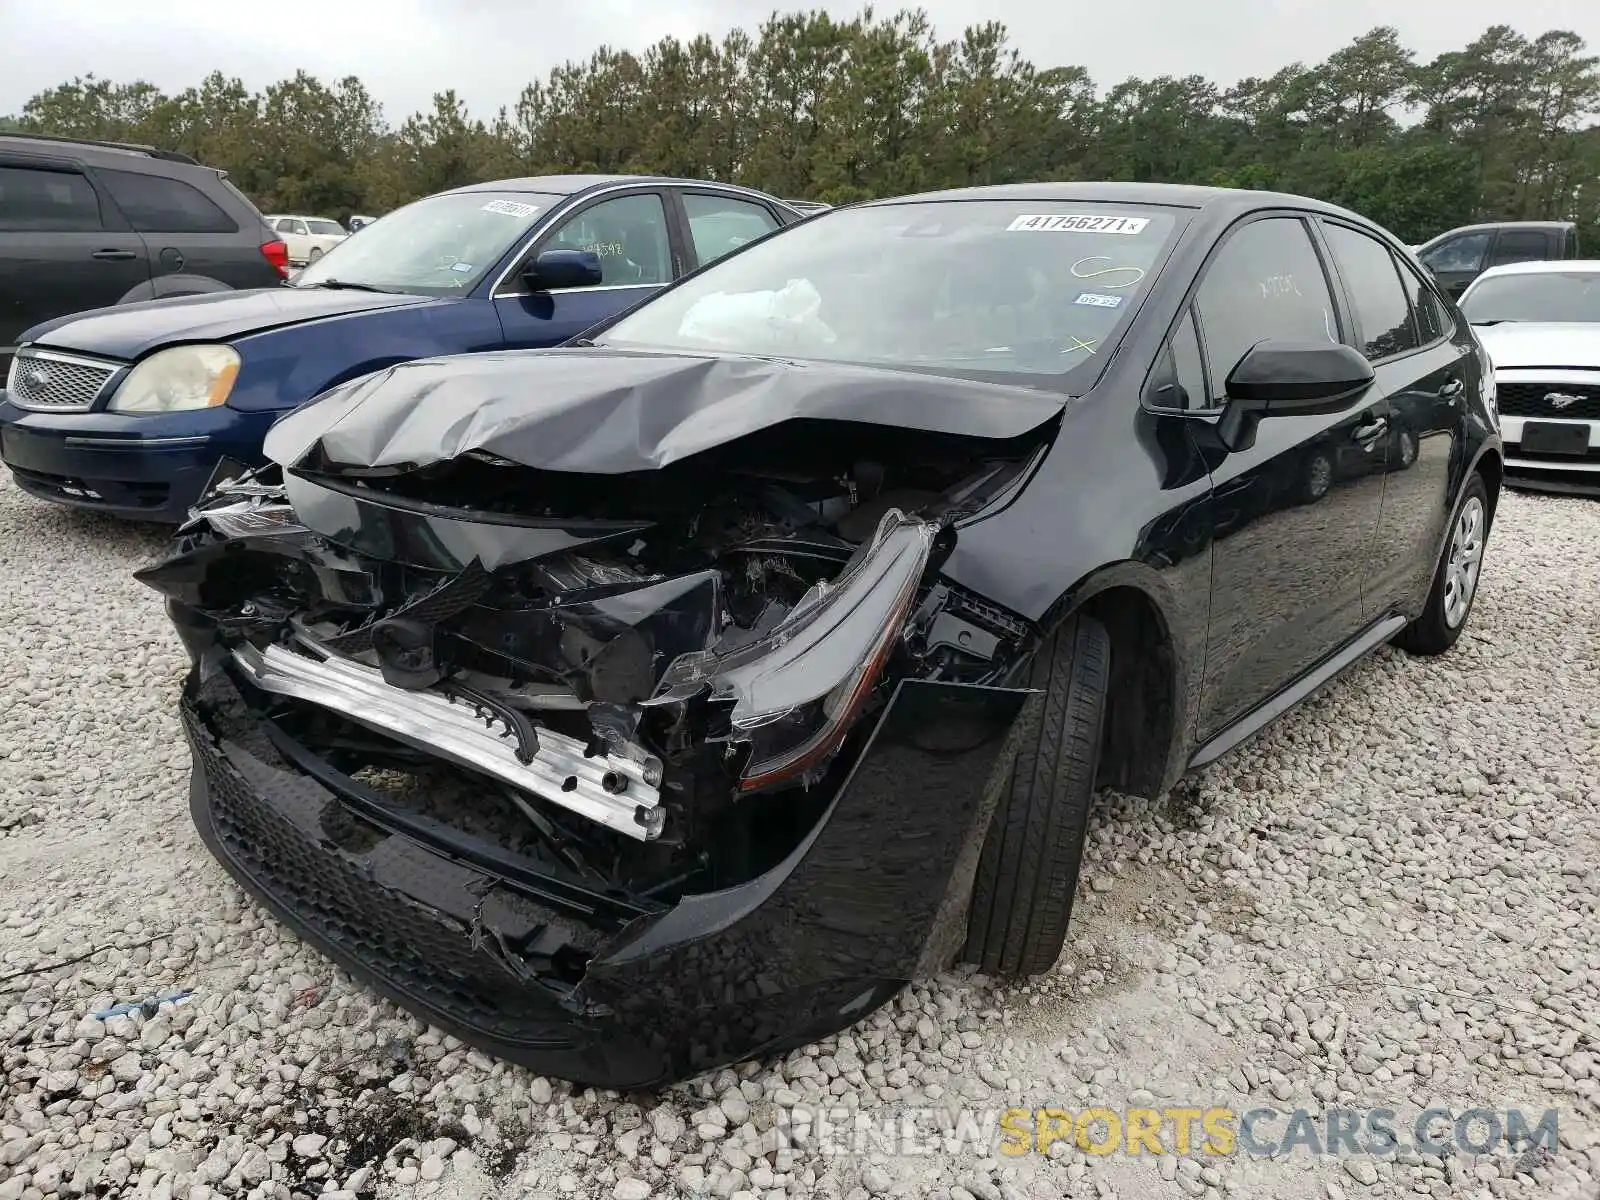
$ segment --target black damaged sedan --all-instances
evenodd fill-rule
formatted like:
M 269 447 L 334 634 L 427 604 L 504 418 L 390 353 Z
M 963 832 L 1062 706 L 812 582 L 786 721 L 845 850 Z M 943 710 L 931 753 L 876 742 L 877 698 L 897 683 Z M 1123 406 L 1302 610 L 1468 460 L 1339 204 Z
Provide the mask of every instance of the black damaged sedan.
M 273 428 L 266 467 L 219 478 L 164 559 L 139 574 L 160 593 L 195 662 L 181 704 L 194 759 L 192 814 L 207 845 L 233 875 L 294 930 L 399 1004 L 495 1054 L 582 1084 L 642 1088 L 805 1043 L 857 1021 L 911 980 L 962 960 L 1003 976 L 1048 972 L 1064 943 L 1095 786 L 1158 796 L 1187 769 L 1212 761 L 1384 642 L 1426 655 L 1449 649 L 1469 619 L 1502 473 L 1491 373 L 1467 323 L 1394 238 L 1349 212 L 1292 196 L 1154 185 L 1049 184 L 936 193 L 833 210 L 747 246 L 563 349 L 413 361 L 335 387 Z M 599 278 L 578 253 L 570 285 Z

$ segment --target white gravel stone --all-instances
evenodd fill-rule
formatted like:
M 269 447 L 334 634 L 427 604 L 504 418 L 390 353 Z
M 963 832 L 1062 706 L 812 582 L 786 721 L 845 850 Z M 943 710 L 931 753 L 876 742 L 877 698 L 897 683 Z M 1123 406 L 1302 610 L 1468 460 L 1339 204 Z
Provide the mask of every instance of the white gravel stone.
M 952 1200 L 1197 1194 L 1208 1197 L 1592 1197 L 1600 1171 L 1600 725 L 1600 503 L 1570 498 L 1503 497 L 1471 626 L 1454 652 L 1428 661 L 1385 650 L 1159 803 L 1106 795 L 1095 807 L 1071 939 L 1053 975 L 1007 989 L 959 970 L 919 983 L 848 1031 L 778 1062 L 717 1072 L 647 1100 L 572 1088 L 493 1061 L 373 997 L 246 899 L 203 850 L 187 817 L 188 756 L 172 705 L 187 666 L 155 597 L 128 574 L 162 547 L 165 535 L 57 510 L 26 499 L 0 480 L 0 875 L 0 1047 L 0 1200 L 91 1194 L 218 1200 L 284 1200 L 293 1185 L 338 1200 L 379 1192 L 387 1200 L 577 1196 L 587 1200 L 673 1194 L 778 1197 L 948 1196 Z M 1071 1143 L 1014 1161 L 976 1143 L 885 1164 L 825 1154 L 791 1134 L 790 1120 L 823 1107 L 880 1118 L 909 1105 L 977 1116 L 1006 1107 L 1259 1105 L 1421 1108 L 1561 1108 L 1561 1143 L 1515 1175 L 1505 1155 L 1463 1160 L 1278 1159 L 1085 1155 Z M 148 1017 L 87 1015 L 182 988 L 196 996 Z

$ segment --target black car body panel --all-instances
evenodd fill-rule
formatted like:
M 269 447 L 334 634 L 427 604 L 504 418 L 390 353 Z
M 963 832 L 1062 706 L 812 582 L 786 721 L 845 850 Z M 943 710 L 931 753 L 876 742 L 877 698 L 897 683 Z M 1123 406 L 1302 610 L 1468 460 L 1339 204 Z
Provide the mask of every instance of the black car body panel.
M 160 591 L 195 662 L 182 703 L 195 759 L 194 818 L 218 858 L 287 921 L 389 995 L 493 1052 L 590 1084 L 639 1087 L 802 1043 L 851 1023 L 912 979 L 949 964 L 961 942 L 974 865 L 1018 738 L 1038 736 L 1042 699 L 1022 685 L 1033 653 L 1068 616 L 1087 613 L 1112 635 L 1103 781 L 1151 796 L 1261 727 L 1422 612 L 1456 504 L 1473 472 L 1498 489 L 1500 449 L 1483 351 L 1454 308 L 1392 238 L 1343 210 L 1293 197 L 1161 186 L 1064 184 L 975 190 L 878 203 L 905 206 L 984 200 L 1185 208 L 1180 235 L 1117 341 L 1075 374 L 1083 389 L 802 359 L 654 351 L 596 346 L 412 363 L 333 389 L 272 431 L 269 468 L 220 486 L 143 580 Z M 1224 397 L 1228 373 L 1264 343 L 1300 350 L 1321 329 L 1320 355 L 1360 366 L 1335 399 L 1250 416 Z M 869 205 L 820 214 L 766 245 L 847 219 Z
M 747 883 L 619 923 L 615 917 L 578 987 L 554 986 L 531 967 L 537 942 L 554 952 L 577 922 L 541 896 L 451 851 L 349 814 L 349 785 L 331 787 L 307 777 L 285 754 L 283 739 L 261 740 L 252 726 L 231 737 L 226 717 L 238 701 L 220 678 L 184 703 L 185 728 L 195 754 L 191 807 L 205 843 L 236 876 L 295 929 L 383 993 L 509 1058 L 538 1061 L 555 1075 L 623 1088 L 651 1087 L 732 1061 L 798 1046 L 862 1017 L 947 959 L 964 934 L 965 899 L 994 797 L 988 785 L 1027 692 L 907 681 L 886 710 L 855 768 L 809 836 L 787 858 Z M 393 931 L 377 943 L 356 932 L 357 925 Z M 904 804 L 908 788 L 922 800 Z
M 832 420 L 999 439 L 1022 436 L 1058 414 L 1067 398 L 1041 389 L 1013 388 L 879 368 L 618 351 L 601 348 L 570 348 L 415 361 L 354 381 L 285 417 L 269 432 L 264 449 L 271 460 L 300 468 L 309 455 L 328 472 L 350 475 L 425 467 L 475 452 L 545 471 L 617 474 L 656 470 L 787 421 Z M 527 393 L 529 367 L 540 372 L 540 392 Z

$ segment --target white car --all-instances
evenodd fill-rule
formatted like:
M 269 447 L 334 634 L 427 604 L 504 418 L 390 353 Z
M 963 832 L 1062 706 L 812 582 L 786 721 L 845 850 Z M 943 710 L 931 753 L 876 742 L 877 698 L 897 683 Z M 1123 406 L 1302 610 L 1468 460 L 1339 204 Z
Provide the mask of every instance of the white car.
M 1566 492 L 1600 494 L 1600 259 L 1508 263 L 1485 270 L 1466 290 L 1458 302 L 1493 362 L 1507 474 L 1528 485 Z
M 317 261 L 329 250 L 350 235 L 347 231 L 335 220 L 294 215 L 273 214 L 263 218 L 285 243 L 291 265 L 308 265 Z

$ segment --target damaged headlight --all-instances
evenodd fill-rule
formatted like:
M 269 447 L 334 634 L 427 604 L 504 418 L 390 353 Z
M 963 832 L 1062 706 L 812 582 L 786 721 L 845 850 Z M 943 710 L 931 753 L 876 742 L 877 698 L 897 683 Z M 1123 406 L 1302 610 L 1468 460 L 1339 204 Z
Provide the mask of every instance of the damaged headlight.
M 928 563 L 938 526 L 890 509 L 870 542 L 861 548 L 837 580 L 816 584 L 767 634 L 732 649 L 690 652 L 674 660 L 667 668 L 650 703 L 681 700 L 709 686 L 711 698 L 732 701 L 730 719 L 734 737 L 751 743 L 751 754 L 740 789 L 755 790 L 808 771 L 836 751 L 900 637 Z
M 212 408 L 222 405 L 229 397 L 240 369 L 240 356 L 232 347 L 225 345 L 188 345 L 163 350 L 138 363 L 116 391 L 109 405 L 110 412 L 154 414 Z

